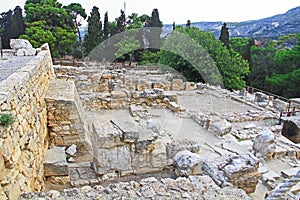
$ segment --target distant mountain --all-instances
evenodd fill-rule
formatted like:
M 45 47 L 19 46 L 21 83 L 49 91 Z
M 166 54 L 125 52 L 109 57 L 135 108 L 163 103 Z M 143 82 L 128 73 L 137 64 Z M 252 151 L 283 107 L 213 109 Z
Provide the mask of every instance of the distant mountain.
M 230 37 L 237 37 L 260 38 L 277 38 L 284 35 L 295 33 L 300 33 L 300 6 L 289 10 L 283 14 L 279 14 L 274 16 L 257 20 L 253 20 L 241 22 L 226 22 L 230 33 Z M 221 28 L 223 22 L 196 22 L 191 25 L 199 28 L 200 30 L 212 32 L 217 38 L 219 37 Z M 164 25 L 163 35 L 169 34 L 172 30 L 172 25 Z

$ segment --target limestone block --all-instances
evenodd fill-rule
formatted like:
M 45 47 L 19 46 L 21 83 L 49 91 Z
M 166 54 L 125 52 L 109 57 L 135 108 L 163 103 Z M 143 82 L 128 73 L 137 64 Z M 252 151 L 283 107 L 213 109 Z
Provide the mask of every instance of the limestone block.
M 147 129 L 149 129 L 153 130 L 153 131 L 158 133 L 161 129 L 161 124 L 160 120 L 152 118 L 151 118 L 149 119 L 148 119 L 146 123 L 147 125 Z
M 174 111 L 175 112 L 180 112 L 181 108 L 179 104 L 178 106 L 178 104 L 174 102 L 170 102 L 168 106 L 170 110 Z
M 11 39 L 10 41 L 10 45 L 13 50 L 13 52 L 15 52 L 17 56 L 34 56 L 36 53 L 36 49 L 33 48 L 31 44 L 30 44 L 28 40 L 20 39 Z
M 14 184 L 10 184 L 5 187 L 4 186 L 4 190 L 8 199 L 19 199 L 19 197 L 21 194 L 21 190 L 19 184 L 18 184 L 15 182 Z
M 1 182 L 6 174 L 5 166 L 3 157 L 1 151 L 0 154 L 0 182 Z
M 219 121 L 212 123 L 210 127 L 208 128 L 212 131 L 216 133 L 216 134 L 221 136 L 226 134 L 230 132 L 232 128 L 232 124 L 230 123 L 226 120 L 221 120 L 223 121 Z
M 183 80 L 179 79 L 173 79 L 172 84 L 172 90 L 175 91 L 180 91 L 185 89 L 185 83 L 184 85 Z
M 219 168 L 223 170 L 224 172 L 225 177 L 226 175 L 227 180 L 235 186 L 246 191 L 247 194 L 254 192 L 256 188 L 256 184 L 257 184 L 259 180 L 261 175 L 258 171 L 259 160 L 257 158 L 250 154 L 243 154 L 228 159 L 224 162 L 222 162 L 218 164 Z
M 299 142 L 300 144 L 300 118 L 294 117 L 290 117 L 292 118 L 287 118 L 284 122 L 281 134 L 293 142 L 298 144 Z
M 110 149 L 99 149 L 98 151 L 98 155 L 94 155 L 94 162 L 96 165 L 96 169 L 95 169 L 98 174 L 101 175 L 108 173 L 110 171 L 126 171 L 131 169 L 131 163 L 130 146 L 124 145 L 122 146 L 117 146 Z
M 139 138 L 139 135 L 137 125 L 136 123 L 128 120 L 111 120 L 111 122 L 119 128 L 122 132 L 122 140 L 125 142 L 133 143 L 134 142 Z
M 44 165 L 44 175 L 47 176 L 67 176 L 68 174 L 68 164 L 66 158 L 65 147 L 53 147 L 53 148 L 48 150 L 45 154 Z
M 66 149 L 66 153 L 71 156 L 74 156 L 77 152 L 77 146 L 74 144 L 71 145 L 71 146 Z
M 185 85 L 185 90 L 189 91 L 197 89 L 196 88 L 196 84 L 193 82 L 186 82 Z
M 188 177 L 190 175 L 196 175 L 201 173 L 201 164 L 202 164 L 200 155 L 186 150 L 184 150 L 179 152 L 175 155 L 174 160 L 176 168 L 175 173 L 176 171 L 177 176 L 184 176 Z
M 275 151 L 275 143 L 274 139 L 275 139 L 273 132 L 269 130 L 263 130 L 257 135 L 253 143 L 253 149 L 255 153 L 257 156 L 261 156 L 269 160 L 271 159 Z
M 127 96 L 127 94 L 125 92 L 121 91 L 112 91 L 111 94 L 111 98 L 117 100 L 126 100 Z
M 164 94 L 167 99 L 171 102 L 176 102 L 177 104 L 178 100 L 178 95 L 176 93 L 172 92 L 166 92 L 165 90 Z

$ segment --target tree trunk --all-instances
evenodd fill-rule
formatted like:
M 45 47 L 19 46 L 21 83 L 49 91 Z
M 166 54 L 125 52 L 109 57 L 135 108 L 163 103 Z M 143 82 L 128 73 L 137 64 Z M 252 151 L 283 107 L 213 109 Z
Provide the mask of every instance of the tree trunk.
M 84 57 L 83 48 L 81 35 L 77 21 L 76 17 L 75 19 L 74 17 L 75 21 L 76 27 L 77 28 L 78 36 L 80 44 L 80 48 L 82 57 L 82 60 L 84 60 Z

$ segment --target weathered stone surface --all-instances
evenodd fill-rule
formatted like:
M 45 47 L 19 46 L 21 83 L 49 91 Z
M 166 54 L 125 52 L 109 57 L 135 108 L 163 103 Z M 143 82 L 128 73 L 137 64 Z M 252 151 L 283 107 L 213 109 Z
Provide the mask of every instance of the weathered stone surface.
M 68 166 L 66 158 L 65 149 L 65 147 L 53 147 L 53 148 L 48 150 L 45 155 L 44 166 L 44 175 L 47 176 L 68 176 Z
M 66 153 L 69 155 L 74 156 L 77 152 L 77 146 L 74 144 L 71 145 L 71 146 L 66 149 Z
M 52 191 L 44 194 L 38 193 L 27 193 L 22 195 L 20 199 L 23 200 L 29 199 L 50 198 L 55 198 L 51 195 L 57 196 L 57 199 L 64 199 L 68 200 L 75 199 L 114 199 L 182 199 L 193 199 L 202 200 L 206 199 L 239 200 L 241 199 L 246 200 L 251 200 L 244 191 L 232 187 L 220 188 L 207 176 L 193 176 L 195 177 L 185 178 L 180 177 L 176 179 L 167 178 L 159 180 L 153 177 L 143 179 L 137 182 L 135 181 L 113 183 L 106 187 L 99 185 L 93 187 L 87 186 L 80 188 L 72 188 L 66 189 L 58 194 L 58 192 Z
M 216 134 L 221 136 L 226 134 L 230 132 L 232 128 L 232 124 L 230 123 L 226 120 L 221 120 L 223 121 L 218 121 L 211 124 L 210 126 L 210 130 L 211 130 L 216 133 Z
M 161 129 L 161 122 L 157 119 L 151 118 L 147 120 L 147 129 L 149 129 L 153 130 L 153 131 L 158 133 Z
M 131 163 L 130 148 L 131 147 L 123 145 L 125 146 L 119 146 L 113 147 L 110 149 L 100 149 L 95 157 L 97 160 L 94 162 L 97 164 L 96 168 L 96 172 L 100 175 L 106 174 L 110 171 L 127 171 L 131 169 Z
M 174 160 L 176 168 L 176 171 L 175 171 L 178 176 L 183 176 L 196 175 L 200 174 L 202 170 L 201 171 L 202 165 L 201 167 L 202 161 L 200 155 L 195 153 L 190 152 L 190 151 L 185 150 L 179 152 L 175 155 Z
M 295 143 L 300 143 L 300 118 L 298 117 L 289 117 L 291 118 L 286 118 L 286 120 L 284 120 L 284 122 L 281 134 Z
M 28 40 L 20 39 L 11 39 L 10 42 L 10 46 L 13 50 L 13 52 L 15 52 L 17 56 L 34 56 L 36 53 L 36 49 L 33 48 L 31 44 L 30 44 Z
M 253 145 L 253 150 L 254 150 L 256 155 L 259 156 L 263 156 L 265 159 L 270 160 L 272 157 L 275 151 L 275 145 L 274 140 L 275 138 L 273 132 L 269 130 L 264 130 L 259 133 L 259 134 L 255 139 Z
M 224 187 L 232 184 L 234 186 L 244 190 L 247 193 L 251 193 L 255 191 L 256 185 L 260 178 L 260 173 L 258 172 L 258 168 L 259 160 L 251 154 L 243 154 L 237 156 L 231 157 L 227 159 L 221 159 L 213 163 L 212 161 L 204 162 L 203 165 L 203 171 L 209 175 L 219 186 Z
M 185 88 L 185 86 L 182 80 L 180 79 L 173 79 L 172 84 L 172 90 L 174 91 L 178 91 L 186 89 Z
M 127 120 L 111 120 L 111 122 L 115 125 L 121 130 L 123 135 L 122 138 L 124 142 L 128 142 L 132 143 L 136 141 L 139 137 L 139 135 L 138 131 L 137 126 L 134 122 Z

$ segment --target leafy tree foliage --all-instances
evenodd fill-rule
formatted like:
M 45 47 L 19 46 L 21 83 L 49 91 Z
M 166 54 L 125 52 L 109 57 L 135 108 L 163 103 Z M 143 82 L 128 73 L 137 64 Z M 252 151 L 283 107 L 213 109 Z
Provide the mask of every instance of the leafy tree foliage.
M 117 51 L 116 51 L 115 55 L 119 61 L 123 61 L 127 60 L 132 61 L 133 59 L 133 52 L 137 49 L 139 48 L 139 42 L 134 37 L 124 36 L 115 46 L 117 47 Z
M 55 44 L 57 40 L 51 32 L 50 30 L 47 30 L 46 25 L 46 21 L 38 21 L 36 22 L 30 23 L 26 29 L 26 34 L 20 36 L 21 39 L 25 39 L 29 40 L 34 47 L 40 47 L 42 44 L 47 43 L 49 44 L 50 49 L 54 50 L 54 44 Z
M 299 88 L 300 84 L 300 33 L 297 36 L 298 44 L 291 49 L 277 51 L 275 57 L 274 55 L 274 60 L 275 66 L 270 76 L 266 77 L 266 82 L 271 84 L 271 91 L 279 95 L 282 95 L 286 97 L 300 97 L 300 92 Z
M 220 41 L 215 39 L 212 33 L 201 31 L 195 27 L 189 28 L 176 27 L 176 30 L 192 38 L 194 42 L 190 43 L 186 42 L 181 39 L 178 40 L 176 46 L 172 47 L 174 49 L 182 49 L 181 54 L 176 54 L 163 50 L 160 55 L 160 63 L 174 68 L 179 71 L 190 80 L 199 81 L 208 81 L 214 84 L 219 84 L 221 80 L 218 80 L 218 73 L 212 69 L 215 65 L 223 80 L 224 86 L 228 89 L 242 89 L 245 85 L 244 76 L 249 72 L 249 68 L 248 64 L 240 55 L 233 51 L 226 49 Z M 202 52 L 197 51 L 197 45 L 202 47 Z M 191 63 L 197 63 L 198 66 L 191 65 Z M 208 77 L 200 77 L 206 74 Z M 181 56 L 187 53 L 185 57 Z M 165 41 L 168 42 L 169 38 Z M 172 44 L 175 45 L 176 41 Z
M 81 57 L 83 58 L 83 50 L 82 39 L 81 34 L 79 28 L 81 25 L 80 21 L 78 21 L 79 17 L 86 19 L 87 15 L 85 11 L 86 10 L 82 8 L 81 4 L 77 3 L 72 3 L 69 5 L 64 7 L 68 13 L 72 16 L 73 16 L 73 20 L 76 27 L 77 32 L 79 40 L 81 55 L 82 53 Z
M 85 52 L 86 54 L 90 53 L 93 49 L 103 41 L 103 37 L 102 24 L 100 17 L 99 8 L 95 6 L 94 6 L 87 21 L 88 21 L 88 27 L 87 32 L 85 36 L 84 44 Z
M 6 49 L 10 48 L 10 39 L 17 39 L 20 35 L 24 34 L 25 30 L 25 25 L 22 14 L 22 9 L 18 6 L 17 5 L 13 11 L 9 10 L 8 12 L 1 13 L 0 22 L 0 30 L 0 35 L 2 38 L 2 47 Z
M 24 35 L 21 37 L 28 39 L 35 47 L 47 41 L 50 45 L 51 50 L 54 57 L 61 56 L 68 54 L 72 54 L 72 46 L 76 40 L 76 27 L 73 21 L 74 17 L 66 10 L 68 9 L 61 6 L 63 5 L 56 0 L 26 0 L 25 7 L 26 17 L 25 17 L 27 28 Z M 50 36 L 46 37 L 38 37 L 38 33 L 50 33 Z M 50 44 L 54 41 L 54 45 Z
M 219 39 L 224 45 L 227 49 L 230 49 L 229 38 L 229 32 L 227 26 L 226 28 L 227 24 L 225 23 L 223 23 L 223 27 L 222 25 L 220 36 Z

